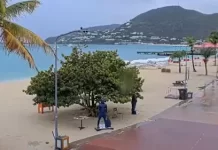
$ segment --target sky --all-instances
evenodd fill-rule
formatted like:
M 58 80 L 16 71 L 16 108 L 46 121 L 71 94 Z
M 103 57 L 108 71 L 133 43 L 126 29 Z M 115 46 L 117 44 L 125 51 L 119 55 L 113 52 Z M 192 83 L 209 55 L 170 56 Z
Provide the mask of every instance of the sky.
M 73 30 L 77 30 L 81 27 L 89 27 L 99 25 L 103 25 L 112 24 L 116 23 L 121 24 L 126 22 L 138 15 L 151 9 L 162 7 L 164 6 L 179 5 L 187 9 L 193 9 L 205 13 L 218 13 L 218 0 L 41 0 L 41 4 L 32 15 L 27 14 L 21 16 L 12 21 L 18 23 L 31 30 L 42 37 L 44 39 L 51 36 L 55 36 Z M 12 0 L 12 4 L 13 3 L 21 1 L 22 0 Z

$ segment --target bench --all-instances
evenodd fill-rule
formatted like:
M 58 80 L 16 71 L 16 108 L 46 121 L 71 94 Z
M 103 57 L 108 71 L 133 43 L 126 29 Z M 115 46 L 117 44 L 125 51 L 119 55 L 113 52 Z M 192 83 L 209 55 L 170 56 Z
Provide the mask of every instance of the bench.
M 43 103 L 39 103 L 38 106 L 38 113 L 39 113 L 43 114 L 44 112 L 44 108 L 48 107 L 50 111 L 52 109 L 53 112 L 54 110 L 54 106 L 47 104 Z

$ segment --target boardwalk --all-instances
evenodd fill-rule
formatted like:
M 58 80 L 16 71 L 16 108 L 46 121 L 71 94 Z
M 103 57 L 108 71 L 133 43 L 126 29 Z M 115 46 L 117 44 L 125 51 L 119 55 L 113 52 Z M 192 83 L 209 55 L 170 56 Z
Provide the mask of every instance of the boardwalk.
M 109 134 L 104 134 L 72 143 L 73 149 L 82 150 L 217 150 L 218 146 L 218 94 L 216 94 L 218 87 L 218 82 L 214 84 L 216 86 L 210 86 L 206 91 L 201 93 L 195 98 L 191 101 L 180 106 L 175 106 L 169 109 L 154 117 L 149 121 L 139 124 L 130 127 L 125 129 L 116 131 Z

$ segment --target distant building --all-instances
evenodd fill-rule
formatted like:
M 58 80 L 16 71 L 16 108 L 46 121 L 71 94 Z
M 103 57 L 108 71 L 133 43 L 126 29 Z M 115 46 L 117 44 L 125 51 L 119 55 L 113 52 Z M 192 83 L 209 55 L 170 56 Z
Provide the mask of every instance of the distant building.
M 123 38 L 120 36 L 116 36 L 116 38 Z
M 140 36 L 131 36 L 130 39 L 136 39 L 140 38 Z
M 137 32 L 133 32 L 130 34 L 134 35 L 137 35 Z
M 194 49 L 197 50 L 205 48 L 218 48 L 218 44 L 216 45 L 213 44 L 209 42 L 204 42 L 203 44 L 197 45 L 198 44 L 194 45 Z
M 104 39 L 107 41 L 115 41 L 115 39 Z
M 171 41 L 176 41 L 178 39 L 174 38 L 170 38 Z
M 161 42 L 168 42 L 168 40 L 166 39 L 160 39 Z
M 154 40 L 160 40 L 160 37 L 158 36 L 151 36 L 151 38 L 149 39 Z
M 130 25 L 130 22 L 128 22 L 125 24 L 126 26 Z

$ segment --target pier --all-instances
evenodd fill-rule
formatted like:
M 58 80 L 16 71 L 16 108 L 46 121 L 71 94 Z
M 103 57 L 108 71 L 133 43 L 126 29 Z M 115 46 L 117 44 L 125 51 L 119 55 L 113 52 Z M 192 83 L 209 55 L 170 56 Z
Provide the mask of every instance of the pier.
M 137 54 L 151 55 L 166 56 L 171 56 L 174 52 L 178 52 L 176 51 L 167 51 L 159 52 L 155 51 L 157 52 L 153 51 L 137 51 Z M 186 51 L 187 55 L 191 55 L 191 51 Z M 194 53 L 194 55 L 202 55 L 199 53 Z

